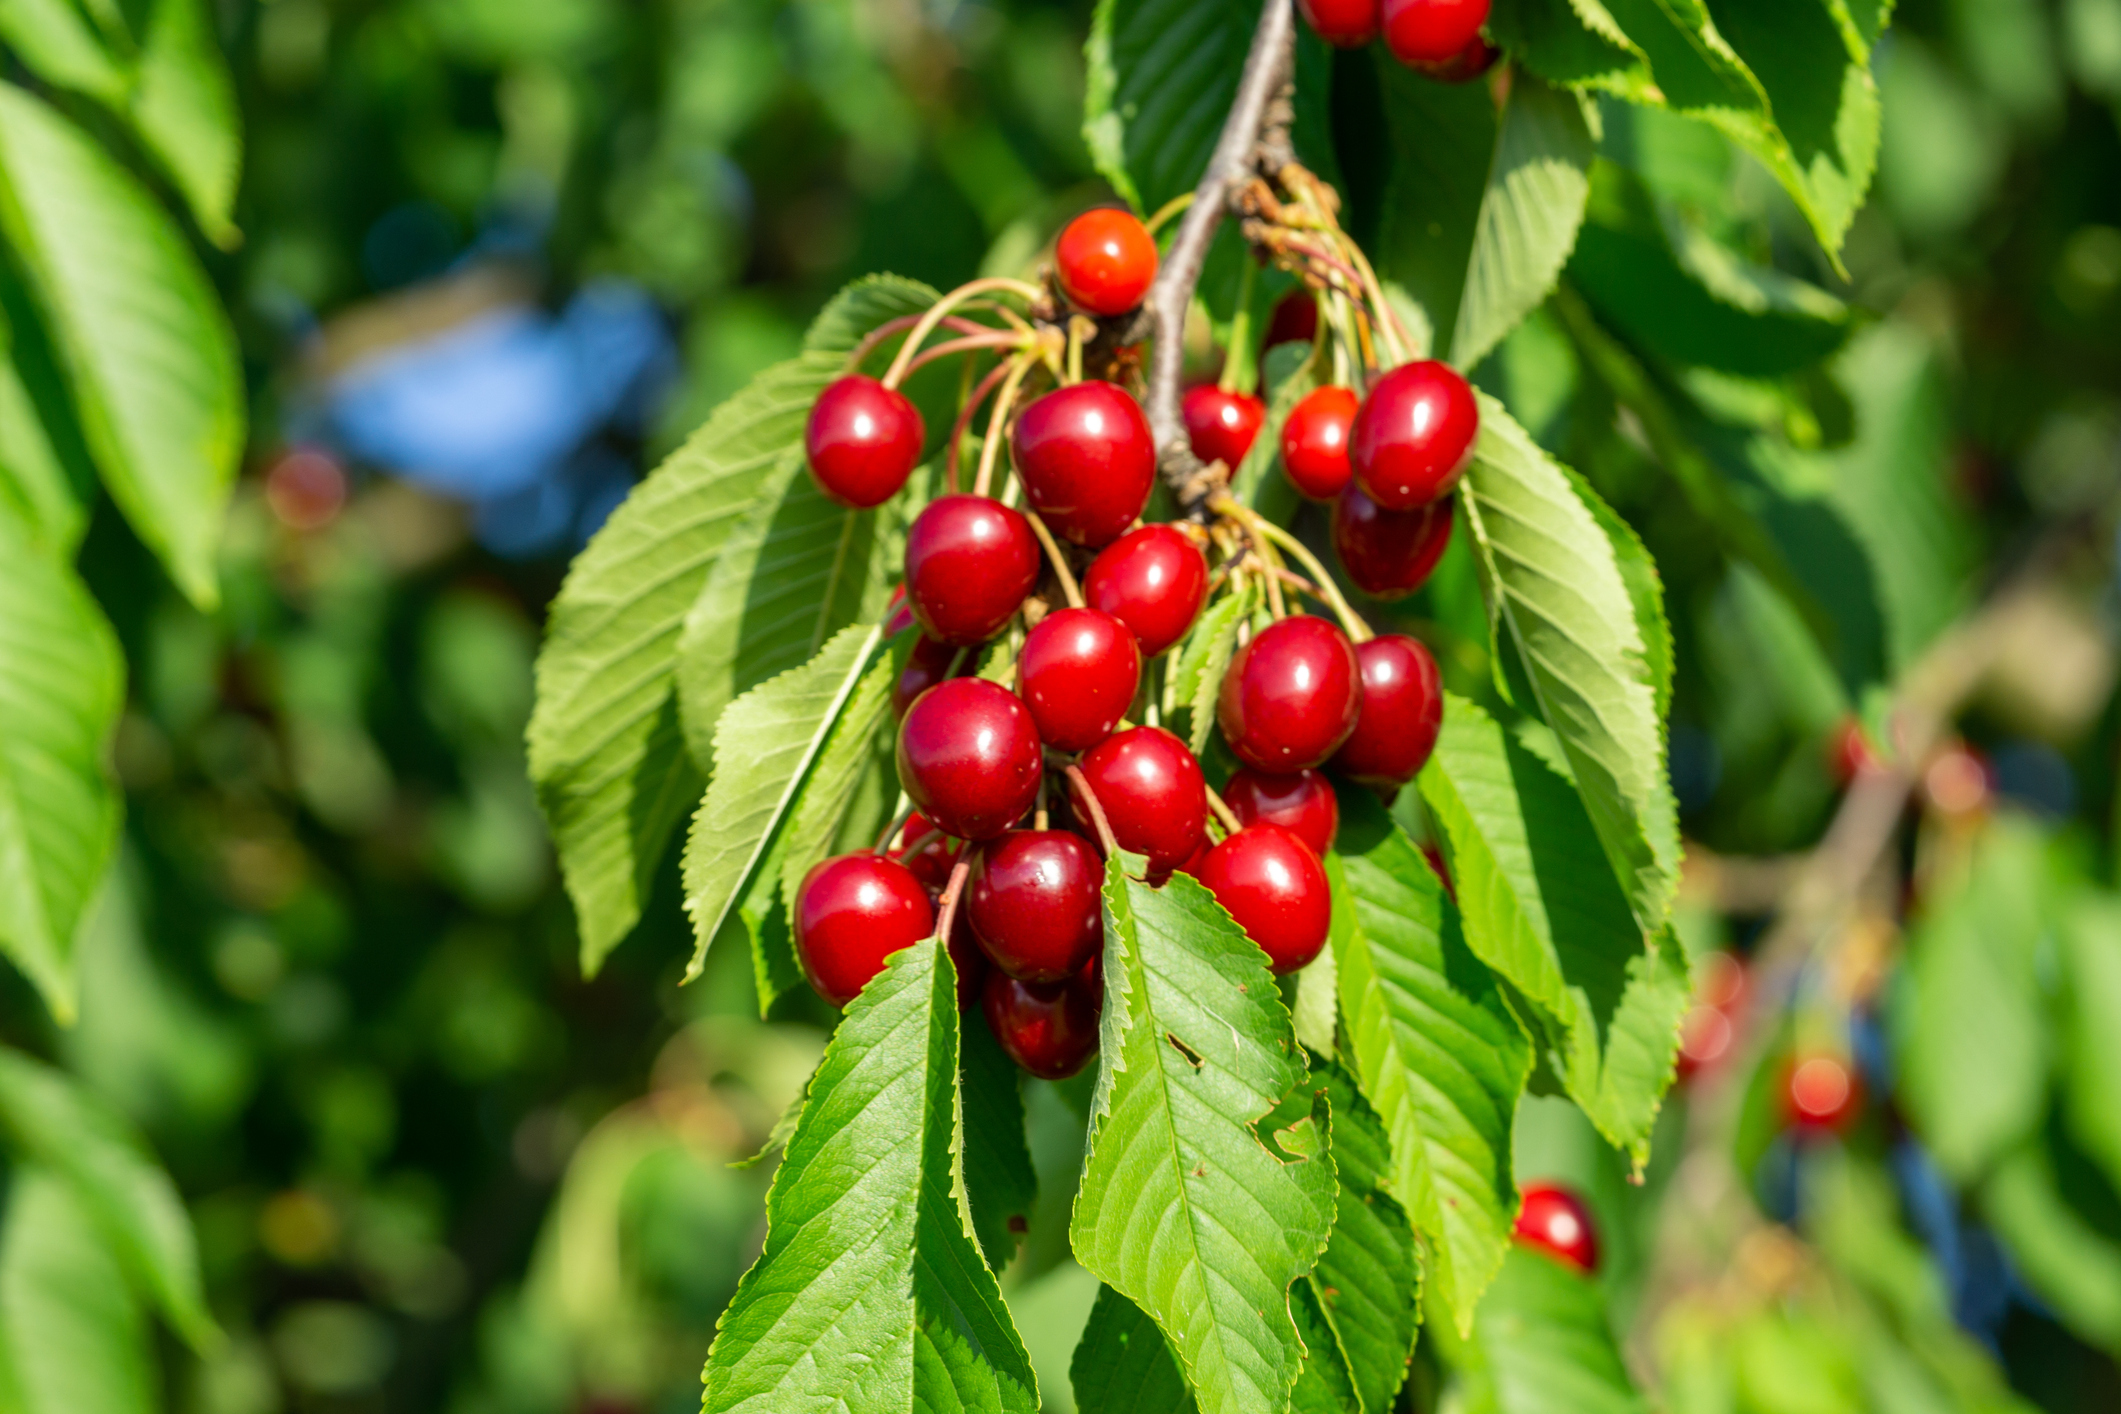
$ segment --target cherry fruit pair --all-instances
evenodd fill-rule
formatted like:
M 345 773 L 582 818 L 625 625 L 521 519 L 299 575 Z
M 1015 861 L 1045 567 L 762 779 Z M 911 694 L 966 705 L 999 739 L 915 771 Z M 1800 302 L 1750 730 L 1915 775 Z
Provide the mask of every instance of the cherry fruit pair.
M 1298 0 L 1299 10 L 1321 38 L 1338 47 L 1359 48 L 1381 34 L 1388 49 L 1400 61 L 1444 82 L 1463 82 L 1479 76 L 1495 61 L 1495 53 L 1479 33 L 1490 10 L 1490 0 Z

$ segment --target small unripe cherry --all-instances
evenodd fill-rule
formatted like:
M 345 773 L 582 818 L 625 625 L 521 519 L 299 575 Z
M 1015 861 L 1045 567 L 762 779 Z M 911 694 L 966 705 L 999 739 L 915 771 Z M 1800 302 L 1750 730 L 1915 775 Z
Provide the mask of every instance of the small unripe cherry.
M 1131 531 L 1101 552 L 1092 563 L 1082 584 L 1087 605 L 1113 616 L 1132 630 L 1144 658 L 1155 658 L 1182 640 L 1196 619 L 1207 595 L 1209 575 L 1205 558 L 1194 542 L 1172 525 L 1152 523 Z
M 1115 734 L 1083 756 L 1079 765 L 1121 848 L 1147 856 L 1151 875 L 1165 874 L 1189 858 L 1205 836 L 1206 787 L 1198 762 L 1180 739 L 1162 728 L 1143 726 Z
M 988 1026 L 1005 1052 L 1024 1070 L 1040 1078 L 1057 1081 L 1077 1074 L 1098 1050 L 1101 986 L 1082 972 L 1062 982 L 1045 984 L 1020 981 L 997 969 L 988 973 L 983 989 L 982 1007 Z
M 1415 778 L 1433 751 L 1442 722 L 1443 692 L 1437 664 L 1425 646 L 1407 635 L 1380 635 L 1356 646 L 1363 690 L 1356 728 L 1332 759 L 1333 768 L 1361 783 L 1388 792 Z
M 999 835 L 1028 811 L 1037 798 L 1042 776 L 1042 749 L 1029 713 L 1020 699 L 995 683 L 976 678 L 952 679 L 932 688 L 912 705 L 900 727 L 896 759 L 900 782 L 917 809 L 947 834 L 975 842 Z
M 1791 1057 L 1784 1074 L 1784 1106 L 1786 1117 L 1801 1133 L 1823 1134 L 1843 1132 L 1852 1124 L 1862 1106 L 1862 1085 L 1856 1072 L 1844 1057 L 1823 1053 Z
M 1011 435 L 1012 452 L 1028 503 L 1057 537 L 1095 550 L 1117 539 L 1142 513 L 1153 485 L 1156 460 L 1151 430 L 1140 406 L 1130 394 L 1110 383 L 1092 380 L 1059 388 L 1030 403 L 1019 415 Z
M 1101 891 L 1104 871 L 1095 851 L 1081 836 L 1062 830 L 1013 830 L 982 846 L 966 895 L 966 909 L 975 935 L 988 958 L 1007 975 L 1029 982 L 1060 982 L 1080 970 L 1102 947 Z
M 1537 1183 L 1524 1186 L 1521 1206 L 1512 1234 L 1518 1241 L 1546 1252 L 1587 1275 L 1597 1270 L 1599 1251 L 1594 1221 L 1586 1204 L 1571 1191 L 1558 1185 Z
M 1476 34 L 1458 54 L 1439 64 L 1417 66 L 1425 76 L 1442 83 L 1455 84 L 1469 83 L 1483 77 L 1500 58 L 1500 52 L 1481 35 Z
M 1187 389 L 1182 401 L 1182 415 L 1192 451 L 1204 464 L 1220 461 L 1234 473 L 1251 447 L 1265 421 L 1266 407 L 1259 398 L 1209 384 Z
M 1108 737 L 1129 711 L 1141 679 L 1141 656 L 1132 633 L 1116 618 L 1093 608 L 1066 608 L 1048 615 L 1027 634 L 1018 662 L 1019 687 L 1043 743 L 1065 752 L 1082 752 Z
M 1331 530 L 1332 543 L 1351 581 L 1365 593 L 1388 601 L 1409 595 L 1426 583 L 1448 546 L 1453 524 L 1455 503 L 1449 496 L 1414 511 L 1388 511 L 1364 494 L 1359 485 L 1350 482 L 1335 504 Z
M 1342 48 L 1360 48 L 1376 37 L 1380 23 L 1380 0 L 1297 0 L 1298 10 L 1308 25 L 1329 45 Z
M 1062 232 L 1056 243 L 1056 271 L 1062 290 L 1072 302 L 1091 314 L 1107 317 L 1122 314 L 1139 306 L 1159 268 L 1155 239 L 1132 213 L 1114 208 L 1096 208 L 1079 214 Z
M 881 971 L 887 957 L 932 935 L 935 921 L 927 892 L 908 868 L 867 853 L 827 858 L 811 868 L 798 888 L 792 926 L 798 959 L 817 993 L 836 1006 L 845 1006 Z
M 1352 426 L 1350 446 L 1354 480 L 1370 498 L 1387 510 L 1410 511 L 1431 504 L 1451 490 L 1471 460 L 1479 429 L 1478 406 L 1469 384 L 1456 370 L 1437 360 L 1421 360 L 1391 370 L 1371 387 Z
M 1272 774 L 1248 766 L 1233 774 L 1221 793 L 1242 826 L 1265 823 L 1287 828 L 1321 857 L 1332 849 L 1339 821 L 1337 798 L 1329 781 L 1319 770 L 1308 769 L 1289 774 Z
M 1348 484 L 1352 474 L 1348 439 L 1361 402 L 1352 390 L 1335 386 L 1319 387 L 1297 403 L 1283 423 L 1282 450 L 1284 473 L 1301 495 L 1318 502 L 1332 501 Z
M 1266 771 L 1285 773 L 1322 765 L 1354 730 L 1361 704 L 1359 664 L 1353 647 L 1335 624 L 1314 616 L 1300 615 L 1280 620 L 1255 635 L 1233 655 L 1219 693 L 1217 718 L 1224 737 L 1240 760 Z
M 905 395 L 864 374 L 849 374 L 826 386 L 813 406 L 806 427 L 805 442 L 809 468 L 822 490 L 838 503 L 856 508 L 869 508 L 885 502 L 903 486 L 919 458 L 925 438 L 924 420 Z
M 908 530 L 905 553 L 905 581 L 915 617 L 930 637 L 955 646 L 974 646 L 993 636 L 1016 613 L 1035 584 L 1042 563 L 1036 539 L 1021 513 L 989 497 L 946 494 L 924 508 Z
M 1267 956 L 1271 969 L 1279 975 L 1299 970 L 1316 958 L 1328 939 L 1331 919 L 1330 885 L 1317 855 L 1290 830 L 1264 823 L 1245 827 L 1211 848 L 1199 866 L 1196 876 Z
M 1385 44 L 1395 58 L 1408 65 L 1420 68 L 1444 64 L 1457 57 L 1477 35 L 1489 16 L 1490 0 L 1381 0 L 1381 28 Z

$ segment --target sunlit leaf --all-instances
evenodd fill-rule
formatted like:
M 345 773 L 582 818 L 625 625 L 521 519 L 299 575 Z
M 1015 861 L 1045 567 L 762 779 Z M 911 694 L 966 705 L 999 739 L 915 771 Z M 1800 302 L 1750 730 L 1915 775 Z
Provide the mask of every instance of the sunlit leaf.
M 4 1224 L 0 1224 L 0 1404 L 15 1414 L 152 1414 L 161 1407 L 148 1324 L 109 1245 L 81 1201 L 64 1180 L 42 1165 L 27 1165 L 11 1173 Z

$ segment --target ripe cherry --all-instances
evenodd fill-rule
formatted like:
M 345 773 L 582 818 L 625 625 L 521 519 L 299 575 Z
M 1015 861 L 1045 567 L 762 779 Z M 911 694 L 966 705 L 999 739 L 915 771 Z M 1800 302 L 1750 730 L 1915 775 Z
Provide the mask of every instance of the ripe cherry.
M 1282 437 L 1283 466 L 1286 476 L 1299 493 L 1313 501 L 1332 501 L 1346 487 L 1352 474 L 1348 439 L 1361 402 L 1351 390 L 1332 385 L 1315 390 L 1297 403 L 1284 422 Z
M 1148 856 L 1151 875 L 1167 873 L 1192 855 L 1204 837 L 1206 809 L 1205 783 L 1197 760 L 1178 738 L 1162 728 L 1142 726 L 1115 734 L 1083 756 L 1079 764 L 1121 848 Z
M 1076 752 L 1090 748 L 1110 735 L 1131 707 L 1141 678 L 1141 656 L 1132 633 L 1116 618 L 1093 608 L 1065 608 L 1047 616 L 1027 635 L 1018 663 L 1020 691 L 1029 708 L 1041 741 L 1061 751 Z
M 1182 640 L 1198 615 L 1207 594 L 1209 572 L 1202 551 L 1182 532 L 1169 524 L 1152 524 L 1131 531 L 1095 557 L 1082 584 L 1087 604 L 1116 618 L 1134 633 L 1143 657 L 1154 658 Z
M 1145 508 L 1155 475 L 1155 445 L 1144 413 L 1132 396 L 1111 383 L 1090 380 L 1057 389 L 1028 405 L 1018 417 L 1012 435 L 1012 450 L 1029 504 L 1057 536 L 1076 544 L 1098 549 L 1118 538 Z
M 1862 1100 L 1861 1080 L 1845 1058 L 1831 1054 L 1820 1053 L 1791 1058 L 1784 1075 L 1784 1106 L 1787 1119 L 1802 1132 L 1817 1134 L 1846 1131 L 1859 1112 Z
M 923 509 L 908 531 L 905 554 L 905 581 L 915 617 L 931 637 L 956 646 L 975 646 L 995 634 L 1016 612 L 1036 582 L 1041 562 L 1036 539 L 1021 513 L 990 498 L 968 495 L 945 495 Z
M 1453 501 L 1447 497 L 1413 511 L 1387 511 L 1351 482 L 1335 504 L 1331 530 L 1332 542 L 1349 577 L 1365 593 L 1388 600 L 1406 596 L 1424 584 L 1447 548 L 1453 524 Z
M 1132 213 L 1114 208 L 1097 208 L 1079 214 L 1061 233 L 1056 246 L 1057 273 L 1063 292 L 1077 305 L 1093 315 L 1112 316 L 1137 308 L 1153 282 L 1158 266 L 1158 252 L 1154 238 Z
M 949 677 L 953 664 L 959 664 L 960 673 L 976 670 L 978 655 L 972 651 L 922 635 L 915 639 L 909 651 L 907 661 L 894 686 L 892 700 L 894 713 L 902 718 L 909 707 L 924 691 Z
M 1213 385 L 1200 385 L 1186 391 L 1182 403 L 1182 413 L 1192 451 L 1204 464 L 1220 461 L 1233 472 L 1244 459 L 1265 421 L 1265 404 L 1255 396 L 1225 390 Z
M 1354 480 L 1372 500 L 1388 510 L 1411 511 L 1430 504 L 1451 490 L 1471 459 L 1479 428 L 1478 407 L 1468 382 L 1448 365 L 1433 359 L 1403 365 L 1384 375 L 1369 391 L 1353 424 L 1350 443 Z
M 1299 288 L 1284 295 L 1274 306 L 1262 344 L 1262 350 L 1284 343 L 1295 342 L 1310 343 L 1315 341 L 1318 321 L 1316 298 L 1307 290 Z M 1373 0 L 1369 7 L 1373 13 L 1375 8 Z
M 1298 615 L 1275 622 L 1236 651 L 1222 684 L 1218 704 L 1218 723 L 1233 752 L 1246 763 L 1266 771 L 1285 773 L 1323 764 L 1354 730 L 1361 705 L 1360 667 L 1353 647 L 1337 626 L 1316 616 Z
M 1102 942 L 1101 890 L 1104 870 L 1094 849 L 1079 835 L 1062 830 L 1015 830 L 983 845 L 966 896 L 966 909 L 980 946 L 999 969 L 1022 981 L 1058 983 L 1077 972 L 1098 952 Z
M 1352 779 L 1381 790 L 1393 790 L 1414 778 L 1432 753 L 1442 721 L 1443 695 L 1438 667 L 1424 644 L 1406 635 L 1390 634 L 1376 637 L 1356 647 L 1362 682 L 1362 701 L 1355 730 L 1334 756 L 1332 766 Z
M 828 385 L 813 405 L 806 427 L 805 445 L 811 472 L 829 498 L 853 508 L 869 508 L 885 502 L 903 486 L 919 458 L 925 438 L 925 426 L 917 409 L 903 394 L 866 375 L 849 374 Z
M 1444 64 L 1458 56 L 1478 34 L 1489 15 L 1490 0 L 1381 0 L 1381 26 L 1386 47 L 1401 62 L 1418 68 Z
M 1267 956 L 1272 970 L 1279 975 L 1294 972 L 1314 960 L 1327 942 L 1331 918 L 1330 886 L 1317 856 L 1296 834 L 1275 824 L 1251 824 L 1212 847 L 1198 868 L 1197 877 Z
M 1439 82 L 1454 84 L 1468 83 L 1483 77 L 1501 57 L 1499 51 L 1482 36 L 1477 34 L 1459 53 L 1441 64 L 1417 66 L 1426 76 Z
M 819 994 L 835 1006 L 846 1006 L 883 967 L 888 956 L 933 934 L 935 922 L 927 892 L 913 873 L 901 865 L 866 853 L 827 858 L 811 868 L 798 890 L 793 927 L 797 953 L 806 975 Z
M 901 830 L 895 856 L 934 895 L 944 888 L 962 849 L 962 843 L 936 829 L 934 824 L 918 813 L 913 813 Z
M 1369 43 L 1378 33 L 1380 18 L 1378 0 L 1298 0 L 1298 9 L 1305 20 L 1326 43 L 1340 48 L 1359 48 Z
M 1330 783 L 1320 771 L 1310 769 L 1278 776 L 1248 767 L 1235 773 L 1223 789 L 1224 799 L 1244 826 L 1265 823 L 1287 828 L 1321 857 L 1332 848 L 1339 820 L 1338 802 Z
M 1539 1183 L 1527 1185 L 1522 1192 L 1522 1205 L 1514 1227 L 1514 1237 L 1522 1243 L 1545 1251 L 1588 1276 L 1596 1271 L 1599 1253 L 1594 1221 L 1586 1204 L 1570 1190 L 1556 1185 Z
M 896 758 L 900 783 L 917 808 L 947 834 L 974 841 L 996 837 L 1017 821 L 1036 800 L 1042 776 L 1041 747 L 1029 711 L 1015 695 L 996 684 L 977 678 L 950 679 L 931 689 L 912 705 L 900 727 Z
M 988 1025 L 1003 1049 L 1022 1069 L 1037 1077 L 1057 1081 L 1077 1074 L 1097 1051 L 1100 1001 L 1099 986 L 1081 973 L 1060 983 L 1034 983 L 1017 980 L 996 968 L 987 975 L 981 1003 Z

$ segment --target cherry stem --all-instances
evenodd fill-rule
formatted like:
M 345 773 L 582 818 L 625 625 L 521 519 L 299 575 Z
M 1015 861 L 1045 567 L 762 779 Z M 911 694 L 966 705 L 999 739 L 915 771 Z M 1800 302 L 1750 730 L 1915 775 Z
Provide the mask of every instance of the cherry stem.
M 983 497 L 988 494 L 1008 415 L 1016 394 L 1035 362 L 1034 351 L 1026 349 L 1006 365 L 1010 370 L 998 394 L 981 451 L 981 458 L 972 493 Z
M 873 852 L 887 857 L 891 846 L 913 813 L 914 808 L 909 796 L 903 790 L 899 796 L 899 801 L 891 821 L 875 845 Z
M 936 345 L 924 351 L 911 361 L 906 371 L 908 377 L 933 361 L 963 353 L 986 349 L 1019 349 L 1027 346 L 1028 341 L 1014 333 L 997 331 L 983 336 L 970 336 Z
M 1224 827 L 1227 834 L 1235 834 L 1243 828 L 1242 823 L 1221 795 L 1212 787 L 1204 787 L 1210 807 Z
M 1256 387 L 1257 365 L 1252 353 L 1251 309 L 1257 277 L 1257 262 L 1248 256 L 1243 261 L 1239 288 L 1232 316 L 1223 367 L 1216 386 L 1227 393 L 1251 394 Z
M 1351 639 L 1356 643 L 1367 642 L 1374 634 L 1347 602 L 1325 567 L 1297 537 L 1272 523 L 1226 493 L 1218 499 L 1213 508 L 1224 514 L 1233 515 L 1249 528 L 1290 553 L 1309 571 Z M 1269 581 L 1270 593 L 1276 581 L 1270 576 Z
M 968 850 L 954 864 L 941 899 L 937 915 L 936 937 L 940 946 L 947 949 L 958 905 L 969 875 L 970 863 Z
M 997 383 L 1007 376 L 1011 364 L 1005 360 L 996 365 L 973 390 L 970 398 L 960 410 L 952 430 L 946 454 L 946 481 L 949 492 L 955 495 L 959 489 L 959 472 L 962 439 L 974 415 Z
M 1079 766 L 1070 764 L 1063 769 L 1072 788 L 1080 795 L 1108 859 L 1116 858 L 1120 851 L 1106 815 L 1093 790 Z
M 1085 603 L 1078 584 L 1068 566 L 1064 555 L 1049 529 L 1036 512 L 1032 511 L 1026 518 L 1045 551 L 1059 581 L 1068 605 L 1073 608 L 1083 608 Z
M 894 334 L 910 328 L 921 320 L 922 315 L 907 315 L 890 320 L 871 331 L 855 347 L 848 357 L 848 367 L 858 368 L 876 346 Z M 942 322 L 960 333 L 971 334 L 994 332 L 990 327 L 957 315 L 951 315 Z M 997 310 L 1006 315 L 1009 311 Z
M 1188 191 L 1169 199 L 1144 223 L 1146 230 L 1153 236 L 1158 229 L 1169 220 L 1189 207 L 1195 199 L 1196 192 Z
M 1275 579 L 1320 602 L 1331 606 L 1332 600 L 1319 586 L 1309 579 L 1294 572 L 1281 565 L 1275 565 L 1270 568 L 1270 573 Z
M 944 295 L 920 317 L 882 380 L 886 386 L 895 388 L 905 374 L 913 356 L 938 324 L 948 317 L 951 310 L 975 295 L 992 291 L 1012 292 L 1029 303 L 1042 298 L 1042 292 L 1026 282 L 1004 277 L 988 277 L 971 281 Z

